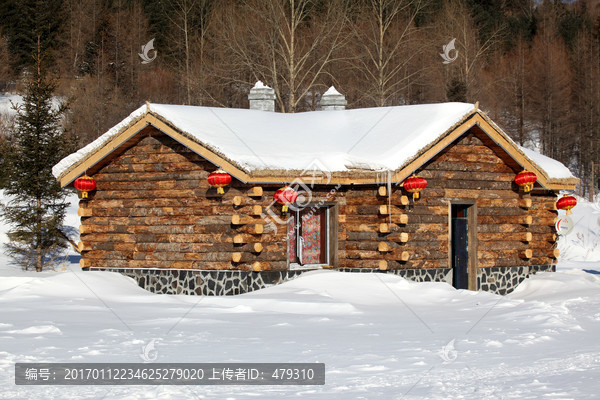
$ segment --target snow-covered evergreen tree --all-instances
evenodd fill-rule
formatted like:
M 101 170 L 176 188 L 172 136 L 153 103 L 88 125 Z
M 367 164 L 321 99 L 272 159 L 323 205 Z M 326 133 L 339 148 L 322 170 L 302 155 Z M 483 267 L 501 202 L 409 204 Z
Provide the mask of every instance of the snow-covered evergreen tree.
M 65 242 L 60 232 L 67 206 L 65 199 L 66 194 L 51 174 L 51 167 L 70 151 L 69 140 L 60 125 L 61 116 L 65 110 L 64 105 L 54 109 L 51 102 L 56 83 L 47 77 L 43 55 L 39 49 L 34 56 L 35 63 L 28 74 L 23 104 L 14 107 L 17 114 L 15 122 L 2 150 L 5 161 L 7 181 L 5 187 L 5 193 L 10 195 L 10 201 L 2 206 L 2 218 L 11 226 L 8 234 L 10 242 L 7 246 L 7 253 L 25 269 L 34 268 L 39 271 L 57 261 L 66 246 Z

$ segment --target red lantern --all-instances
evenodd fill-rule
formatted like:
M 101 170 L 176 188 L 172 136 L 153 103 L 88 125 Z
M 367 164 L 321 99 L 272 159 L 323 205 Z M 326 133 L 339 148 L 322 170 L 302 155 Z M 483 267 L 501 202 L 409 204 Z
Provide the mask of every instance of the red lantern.
M 274 199 L 280 204 L 283 204 L 282 212 L 288 212 L 288 206 L 296 201 L 298 196 L 297 192 L 293 189 L 289 187 L 285 187 L 277 190 L 274 195 Z
M 557 201 L 556 206 L 558 209 L 565 210 L 567 211 L 567 215 L 571 214 L 571 209 L 576 206 L 577 202 L 576 198 L 572 196 L 568 195 L 565 195 Z
M 224 190 L 223 188 L 231 183 L 232 179 L 231 175 L 224 171 L 219 169 L 210 174 L 207 179 L 210 185 L 217 188 L 217 193 L 224 194 Z
M 413 200 L 419 198 L 419 192 L 426 188 L 427 184 L 427 180 L 421 177 L 417 176 L 413 174 L 413 175 L 404 181 L 403 186 L 408 192 L 412 193 L 413 197 Z
M 532 172 L 524 170 L 517 174 L 514 180 L 517 185 L 524 188 L 524 192 L 526 193 L 532 190 L 535 182 L 537 181 L 537 176 Z
M 92 178 L 86 175 L 77 178 L 74 182 L 74 187 L 80 192 L 82 200 L 88 198 L 88 192 L 94 190 L 96 187 L 96 181 Z

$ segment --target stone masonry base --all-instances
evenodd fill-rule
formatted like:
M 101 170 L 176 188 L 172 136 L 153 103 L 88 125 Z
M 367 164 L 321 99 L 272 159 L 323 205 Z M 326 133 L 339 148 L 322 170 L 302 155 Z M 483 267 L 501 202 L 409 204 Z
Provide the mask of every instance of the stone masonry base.
M 180 270 L 156 269 L 100 269 L 92 268 L 91 270 L 102 270 L 121 273 L 136 280 L 139 286 L 153 293 L 170 294 L 205 295 L 235 295 L 254 291 L 284 282 L 292 279 L 309 270 L 262 271 L 260 272 L 242 271 Z M 534 266 L 500 267 L 484 268 L 478 269 L 477 278 L 477 284 L 478 290 L 488 291 L 502 295 L 512 292 L 521 282 L 532 274 L 543 271 L 555 271 L 555 265 L 536 265 Z M 452 285 L 452 268 L 434 269 L 402 269 L 381 271 L 376 269 L 352 268 L 340 268 L 332 270 L 355 273 L 386 273 L 398 275 L 406 279 L 421 282 L 445 282 Z
M 139 286 L 153 293 L 174 294 L 190 294 L 214 296 L 232 295 L 251 292 L 281 283 L 293 279 L 308 270 L 263 271 L 259 272 L 243 271 L 178 270 L 130 268 L 107 269 L 93 268 L 94 272 L 99 270 L 117 272 L 135 279 Z M 520 283 L 531 275 L 543 271 L 556 271 L 556 265 L 530 265 L 532 266 L 477 268 L 477 289 L 503 295 L 512 292 Z M 426 269 L 401 269 L 382 271 L 377 269 L 355 268 L 339 268 L 331 270 L 344 272 L 383 273 L 398 275 L 406 279 L 418 282 L 445 282 L 452 285 L 452 268 Z

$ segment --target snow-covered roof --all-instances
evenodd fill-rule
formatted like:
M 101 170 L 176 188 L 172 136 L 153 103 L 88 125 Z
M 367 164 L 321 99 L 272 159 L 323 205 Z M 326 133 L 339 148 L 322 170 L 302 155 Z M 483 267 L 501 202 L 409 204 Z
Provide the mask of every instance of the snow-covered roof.
M 551 177 L 555 179 L 568 179 L 574 177 L 570 170 L 566 166 L 560 162 L 537 152 L 533 150 L 520 146 L 518 146 L 520 150 L 536 164 L 543 168 L 546 173 Z
M 337 172 L 363 170 L 397 171 L 471 115 L 480 111 L 475 109 L 473 104 L 461 103 L 440 103 L 434 104 L 296 113 L 280 113 L 252 110 L 157 104 L 147 104 L 136 110 L 121 122 L 87 146 L 59 162 L 53 169 L 53 173 L 58 179 L 147 113 L 153 114 L 199 144 L 213 151 L 249 173 L 260 170 L 301 171 L 308 167 L 329 172 Z M 528 158 L 545 171 L 550 179 L 574 178 L 568 169 L 558 162 L 527 149 L 519 148 Z M 503 134 L 517 149 L 516 144 Z

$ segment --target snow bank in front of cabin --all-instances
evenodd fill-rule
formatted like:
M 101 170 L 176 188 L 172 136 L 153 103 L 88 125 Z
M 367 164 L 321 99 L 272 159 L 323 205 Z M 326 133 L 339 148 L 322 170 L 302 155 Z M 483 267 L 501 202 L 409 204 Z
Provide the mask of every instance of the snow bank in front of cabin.
M 504 298 L 490 293 L 456 290 L 444 283 L 414 283 L 394 275 L 314 271 L 281 285 L 238 296 L 210 297 L 156 295 L 140 289 L 133 280 L 113 272 L 82 272 L 75 269 L 65 272 L 6 274 L 0 280 L 0 383 L 3 388 L 0 398 L 120 399 L 127 398 L 253 398 L 276 399 L 294 397 L 317 399 L 451 399 L 594 398 L 599 388 L 597 378 L 600 368 L 596 335 L 600 332 L 600 278 L 583 272 L 543 273 L 532 277 L 513 294 Z M 145 346 L 154 343 L 158 362 L 323 362 L 326 366 L 326 384 L 322 386 L 211 386 L 193 387 L 171 386 L 18 386 L 14 385 L 14 362 L 142 362 Z

